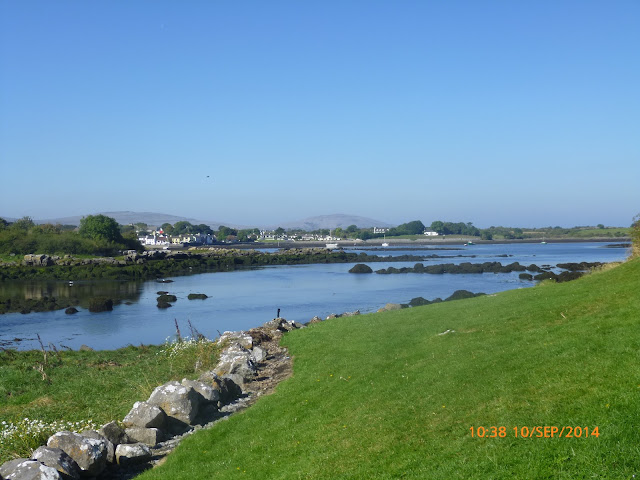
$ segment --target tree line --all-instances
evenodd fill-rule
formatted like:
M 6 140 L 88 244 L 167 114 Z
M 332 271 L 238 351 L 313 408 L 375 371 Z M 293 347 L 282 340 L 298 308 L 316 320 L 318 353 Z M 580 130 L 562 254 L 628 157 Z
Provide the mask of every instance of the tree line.
M 137 239 L 134 233 L 122 233 L 119 224 L 112 218 L 102 215 L 89 215 L 81 220 L 79 227 L 48 224 L 36 225 L 30 217 L 24 217 L 11 223 L 0 218 L 0 254 L 12 254 L 21 255 L 38 253 L 61 254 L 115 255 L 121 250 L 135 250 L 142 251 L 143 247 Z

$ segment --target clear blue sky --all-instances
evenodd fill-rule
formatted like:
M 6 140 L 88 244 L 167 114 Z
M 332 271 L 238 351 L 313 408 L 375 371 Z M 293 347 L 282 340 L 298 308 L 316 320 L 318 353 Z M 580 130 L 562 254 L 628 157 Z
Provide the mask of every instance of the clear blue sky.
M 206 220 L 255 225 L 290 221 L 314 215 L 346 213 L 397 223 L 418 219 L 473 222 L 476 226 L 629 225 L 640 209 L 640 2 L 634 1 L 213 1 L 42 1 L 2 0 L 0 8 L 0 216 L 46 218 L 122 210 L 160 212 Z

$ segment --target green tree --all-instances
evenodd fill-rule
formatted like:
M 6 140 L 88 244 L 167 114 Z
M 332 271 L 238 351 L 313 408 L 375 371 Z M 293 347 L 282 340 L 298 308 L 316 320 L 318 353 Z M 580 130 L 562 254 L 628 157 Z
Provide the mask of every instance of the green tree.
M 174 233 L 173 231 L 174 229 L 173 225 L 167 222 L 167 223 L 162 224 L 161 227 L 164 233 L 170 235 Z
M 29 216 L 25 216 L 20 219 L 15 221 L 11 226 L 13 229 L 18 230 L 27 231 L 35 225 L 33 221 Z
M 597 227 L 599 229 L 603 229 L 605 228 L 604 224 L 598 224 Z
M 130 225 L 122 225 L 120 226 L 120 230 L 122 235 L 131 233 L 135 234 L 136 232 L 136 227 L 132 225 L 128 224 Z
M 440 221 L 433 221 L 431 224 L 431 229 L 439 234 L 444 234 L 444 222 Z
M 406 223 L 400 225 L 394 228 L 390 229 L 388 233 L 390 236 L 409 235 L 420 235 L 424 233 L 425 227 L 421 221 L 417 220 Z
M 349 225 L 346 229 L 346 232 L 351 233 L 355 233 L 358 231 L 358 227 L 354 224 L 353 225 Z
M 186 221 L 179 221 L 174 224 L 172 233 L 175 235 L 194 233 L 193 230 L 193 226 L 190 222 Z
M 101 215 L 90 215 L 81 219 L 80 224 L 79 232 L 81 236 L 97 240 L 104 240 L 110 242 L 121 243 L 123 240 L 119 225 L 115 219 L 99 214 Z
M 193 227 L 193 233 L 211 234 L 211 235 L 214 233 L 212 229 L 208 225 L 204 224 L 200 224 Z
M 285 234 L 285 230 L 281 227 L 278 227 L 275 231 L 276 236 L 280 236 Z
M 238 231 L 235 229 L 221 225 L 220 226 L 216 235 L 217 239 L 226 239 L 229 237 L 238 235 Z

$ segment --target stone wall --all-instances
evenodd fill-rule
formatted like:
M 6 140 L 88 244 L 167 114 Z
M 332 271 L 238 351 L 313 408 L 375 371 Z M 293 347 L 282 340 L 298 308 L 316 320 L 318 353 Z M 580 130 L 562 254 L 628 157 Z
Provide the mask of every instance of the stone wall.
M 260 396 L 271 391 L 279 381 L 291 374 L 291 360 L 286 350 L 279 346 L 282 333 L 304 326 L 279 318 L 246 332 L 226 332 L 217 340 L 224 347 L 218 363 L 214 369 L 203 374 L 196 380 L 172 381 L 157 387 L 147 400 L 136 402 L 121 422 L 112 421 L 104 425 L 97 431 L 86 431 L 79 434 L 67 431 L 57 432 L 49 438 L 46 445 L 35 450 L 29 459 L 21 458 L 10 461 L 0 466 L 0 480 L 41 480 L 77 479 L 89 477 L 128 479 L 155 464 L 175 447 L 184 436 L 212 425 L 217 421 L 251 404 Z

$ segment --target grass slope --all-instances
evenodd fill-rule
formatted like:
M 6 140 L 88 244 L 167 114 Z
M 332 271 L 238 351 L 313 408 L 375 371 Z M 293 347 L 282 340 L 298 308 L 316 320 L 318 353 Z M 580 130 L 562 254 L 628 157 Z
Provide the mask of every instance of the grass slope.
M 543 284 L 534 288 L 392 312 L 331 320 L 286 335 L 284 342 L 295 357 L 294 376 L 247 411 L 185 440 L 161 467 L 142 475 L 142 479 L 281 478 L 414 478 L 418 479 L 493 478 L 554 479 L 599 478 L 630 478 L 640 470 L 640 259 L 566 284 Z M 599 437 L 565 438 L 515 438 L 513 427 L 578 426 L 598 429 Z M 470 427 L 506 426 L 504 438 L 472 438 Z M 450 329 L 456 332 L 438 335 Z

